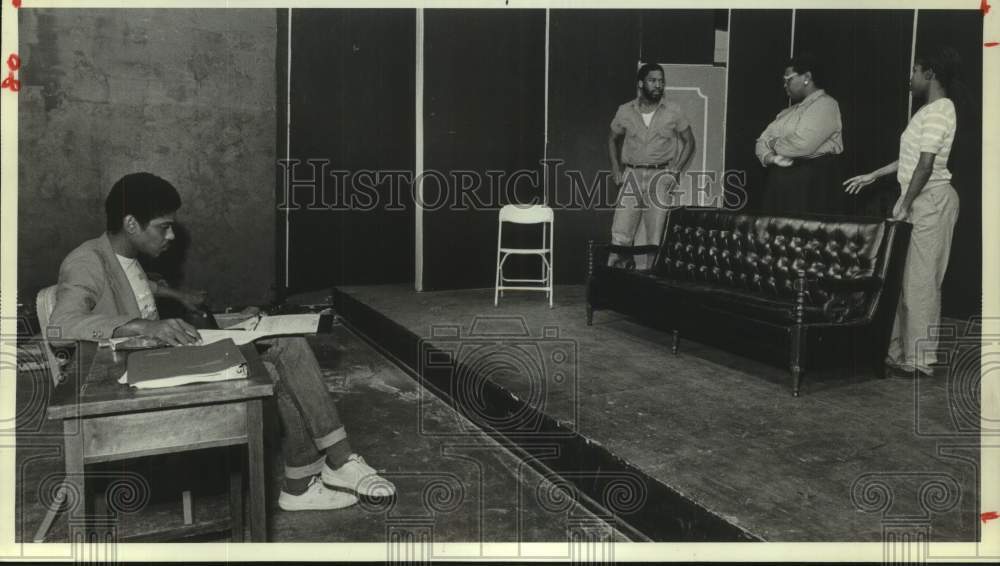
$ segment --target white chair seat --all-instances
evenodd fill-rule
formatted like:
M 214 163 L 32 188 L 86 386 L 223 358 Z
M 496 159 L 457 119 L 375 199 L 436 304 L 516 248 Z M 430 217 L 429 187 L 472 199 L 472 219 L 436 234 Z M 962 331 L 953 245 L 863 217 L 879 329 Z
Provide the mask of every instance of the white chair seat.
M 538 254 L 544 254 L 549 253 L 550 250 L 545 248 L 528 249 L 518 248 L 500 248 L 500 252 L 507 254 L 519 254 L 523 255 Z

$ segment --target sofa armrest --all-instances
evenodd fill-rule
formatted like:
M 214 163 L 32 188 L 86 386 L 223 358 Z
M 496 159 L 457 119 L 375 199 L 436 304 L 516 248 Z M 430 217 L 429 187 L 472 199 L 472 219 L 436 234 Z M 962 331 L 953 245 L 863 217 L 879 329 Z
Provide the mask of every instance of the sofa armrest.
M 608 256 L 607 243 L 600 243 L 593 240 L 588 240 L 587 244 L 586 267 L 586 279 L 589 280 L 601 269 L 602 265 L 606 265 Z
M 850 279 L 822 279 L 817 281 L 817 286 L 822 290 L 826 291 L 831 295 L 823 305 L 824 316 L 828 321 L 840 323 L 851 317 L 856 310 L 851 304 L 849 295 L 859 292 L 868 293 L 878 290 L 883 283 L 881 278 L 872 276 Z
M 638 254 L 656 253 L 660 247 L 655 245 L 633 246 L 625 246 L 589 240 L 587 248 L 587 277 L 589 278 L 601 271 L 608 268 L 608 261 L 610 253 L 615 253 L 621 255 L 631 257 Z

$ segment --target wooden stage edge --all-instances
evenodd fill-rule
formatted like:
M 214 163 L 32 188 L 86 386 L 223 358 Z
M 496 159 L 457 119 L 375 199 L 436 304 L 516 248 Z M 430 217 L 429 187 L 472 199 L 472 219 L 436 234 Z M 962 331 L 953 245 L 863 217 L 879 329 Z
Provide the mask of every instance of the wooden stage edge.
M 586 326 L 582 286 L 557 286 L 553 310 L 536 296 L 508 296 L 494 309 L 491 288 L 418 293 L 405 285 L 335 287 L 332 298 L 337 315 L 421 383 L 532 464 L 558 474 L 583 501 L 637 540 L 684 541 L 878 542 L 905 535 L 941 542 L 979 540 L 979 346 L 959 328 L 947 346 L 949 363 L 934 379 L 880 378 L 841 369 L 808 372 L 801 397 L 793 398 L 787 387 L 787 371 L 682 338 L 679 356 L 670 355 L 670 333 L 651 329 L 617 313 L 597 310 L 593 327 Z

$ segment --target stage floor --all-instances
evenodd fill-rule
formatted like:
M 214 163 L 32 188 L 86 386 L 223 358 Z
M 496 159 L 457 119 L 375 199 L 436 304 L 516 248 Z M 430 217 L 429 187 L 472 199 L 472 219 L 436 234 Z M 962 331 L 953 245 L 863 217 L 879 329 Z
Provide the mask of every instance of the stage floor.
M 558 477 L 544 477 L 474 426 L 343 326 L 335 326 L 330 333 L 308 338 L 322 369 L 324 381 L 349 435 L 350 446 L 396 485 L 399 493 L 392 502 L 364 502 L 343 510 L 286 512 L 277 507 L 283 471 L 278 439 L 279 427 L 273 406 L 266 409 L 269 542 L 400 542 L 399 546 L 386 545 L 387 552 L 410 552 L 410 558 L 537 558 L 572 559 L 581 551 L 574 542 L 587 541 L 611 544 L 630 540 L 598 517 L 564 495 Z M 124 471 L 142 475 L 150 492 L 133 494 L 143 502 L 114 522 L 116 536 L 131 537 L 183 525 L 180 490 L 194 491 L 194 522 L 227 517 L 225 450 L 208 449 L 189 456 L 144 458 L 88 468 L 93 473 L 115 479 Z M 63 474 L 62 429 L 58 422 L 45 420 L 44 409 L 52 384 L 47 371 L 18 371 L 17 396 L 16 541 L 30 541 L 45 515 L 45 504 Z M 46 542 L 70 541 L 69 511 L 62 511 L 47 535 Z M 554 552 L 534 555 L 520 542 L 563 542 Z M 439 545 L 452 542 L 499 543 L 484 554 L 482 548 L 472 544 L 473 552 Z M 218 540 L 218 534 L 184 542 Z M 418 546 L 424 540 L 436 542 L 432 549 Z M 153 535 L 149 542 L 162 542 Z
M 892 528 L 923 534 L 935 541 L 978 540 L 979 460 L 979 343 L 962 328 L 942 343 L 951 349 L 951 362 L 932 379 L 878 378 L 830 370 L 806 374 L 801 397 L 792 397 L 788 371 L 682 339 L 678 356 L 670 354 L 671 337 L 612 311 L 596 311 L 593 326 L 586 326 L 582 286 L 557 286 L 554 309 L 549 309 L 539 294 L 508 294 L 495 309 L 492 289 L 416 293 L 407 285 L 338 287 L 333 296 L 339 315 L 419 375 L 428 358 L 412 346 L 452 352 L 471 373 L 461 379 L 480 380 L 502 390 L 582 437 L 587 447 L 606 452 L 628 469 L 639 470 L 648 483 L 642 492 L 644 509 L 622 513 L 622 519 L 651 513 L 669 522 L 675 510 L 654 496 L 663 486 L 728 523 L 748 538 L 770 541 L 881 541 Z M 537 345 L 519 360 L 494 353 L 476 361 L 481 344 L 506 340 Z M 483 399 L 452 399 L 474 413 Z M 558 361 L 554 348 L 573 356 Z M 515 337 L 526 326 L 532 339 Z M 402 331 L 417 341 L 399 340 Z

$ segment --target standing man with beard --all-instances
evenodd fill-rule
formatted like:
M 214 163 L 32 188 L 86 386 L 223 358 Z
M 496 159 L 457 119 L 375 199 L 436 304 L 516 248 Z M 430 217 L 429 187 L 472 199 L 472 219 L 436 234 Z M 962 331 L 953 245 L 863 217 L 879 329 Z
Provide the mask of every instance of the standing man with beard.
M 679 184 L 681 173 L 686 170 L 695 152 L 695 140 L 688 120 L 679 106 L 663 98 L 665 77 L 663 68 L 657 64 L 647 63 L 641 66 L 637 74 L 638 97 L 621 105 L 612 120 L 608 140 L 608 149 L 615 183 L 621 187 L 612 225 L 611 244 L 622 246 L 659 245 L 666 217 L 669 193 Z M 652 258 L 645 255 L 624 259 L 613 253 L 609 258 L 609 265 L 616 267 L 634 267 L 641 270 L 651 267 Z

